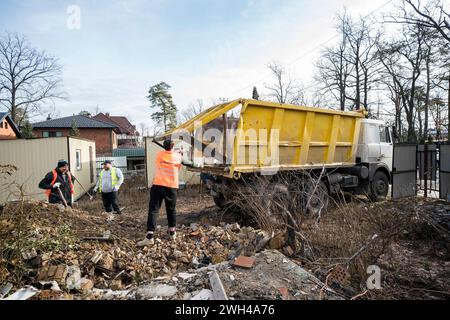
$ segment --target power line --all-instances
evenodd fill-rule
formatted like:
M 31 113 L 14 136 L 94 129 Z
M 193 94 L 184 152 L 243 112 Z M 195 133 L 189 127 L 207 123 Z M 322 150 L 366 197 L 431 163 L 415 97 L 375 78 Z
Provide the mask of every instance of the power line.
M 286 65 L 291 66 L 295 64 L 299 61 L 331 41 L 341 35 L 337 34 L 332 37 L 316 46 L 305 53 L 295 58 L 290 62 Z M 252 87 L 266 79 L 272 75 L 268 72 L 266 75 L 258 80 L 251 83 L 242 88 L 235 91 L 237 93 L 248 89 Z M 362 19 L 366 19 L 380 10 L 392 2 L 393 2 L 393 0 L 389 0 L 382 5 L 376 9 L 367 14 L 366 16 L 362 17 Z M 307 86 L 309 87 L 307 88 L 311 87 L 313 86 Z

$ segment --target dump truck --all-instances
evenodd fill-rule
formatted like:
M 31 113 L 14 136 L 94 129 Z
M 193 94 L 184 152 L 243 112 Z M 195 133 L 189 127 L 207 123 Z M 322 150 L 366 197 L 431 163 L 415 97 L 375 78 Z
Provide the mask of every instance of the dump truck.
M 314 212 L 327 205 L 329 196 L 343 191 L 367 195 L 371 200 L 376 201 L 386 197 L 388 193 L 392 169 L 393 141 L 390 128 L 382 121 L 366 119 L 364 111 L 349 112 L 247 99 L 239 99 L 211 107 L 178 127 L 154 138 L 154 143 L 160 143 L 165 139 L 180 140 L 192 147 L 184 149 L 184 155 L 197 165 L 189 170 L 199 171 L 207 181 L 215 202 L 220 208 L 232 202 L 237 189 L 242 192 L 256 184 L 251 181 L 261 178 L 267 181 L 267 191 L 279 190 L 274 186 L 280 182 L 293 181 L 289 187 L 292 191 L 292 184 L 303 190 L 307 198 L 313 197 L 315 201 L 308 200 L 307 210 Z

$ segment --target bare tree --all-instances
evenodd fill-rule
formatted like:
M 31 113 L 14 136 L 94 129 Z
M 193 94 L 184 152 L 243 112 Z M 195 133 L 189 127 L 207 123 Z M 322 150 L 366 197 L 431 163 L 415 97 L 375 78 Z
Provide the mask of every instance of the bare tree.
M 426 1 L 420 0 L 403 0 L 400 4 L 396 15 L 385 18 L 387 22 L 397 23 L 421 27 L 432 33 L 437 34 L 439 39 L 441 39 L 436 41 L 441 44 L 446 43 L 447 47 L 450 42 L 450 7 L 448 4 L 448 0 L 430 0 Z M 450 113 L 450 74 L 449 72 L 448 81 L 448 113 Z M 427 107 L 424 109 L 428 113 L 430 99 L 428 95 Z M 431 83 L 432 79 L 428 79 L 428 83 Z M 448 138 L 450 141 L 450 131 L 448 134 Z M 427 68 L 427 74 L 430 72 Z M 425 121 L 425 125 L 427 125 L 427 121 Z
M 268 98 L 279 103 L 304 104 L 305 100 L 305 95 L 301 87 L 290 71 L 286 69 L 283 65 L 277 62 L 271 62 L 268 66 L 272 74 L 275 79 L 274 83 L 270 84 L 266 84 L 265 86 L 269 93 L 267 94 Z
M 420 0 L 403 0 L 399 8 L 399 15 L 392 17 L 387 21 L 420 26 L 424 28 L 436 30 L 447 42 L 450 42 L 450 6 L 445 7 L 446 0 L 430 0 L 425 2 Z
M 203 111 L 204 111 L 204 104 L 202 99 L 197 99 L 196 103 L 192 103 L 185 109 L 180 112 L 180 118 L 181 122 L 185 122 L 191 119 Z
M 58 99 L 64 98 L 64 94 L 60 91 L 61 81 L 61 72 L 62 68 L 58 63 L 57 59 L 31 47 L 25 38 L 16 34 L 7 33 L 4 37 L 0 39 L 0 107 L 8 111 L 13 119 L 19 126 L 31 116 L 41 111 L 43 104 Z
M 351 68 L 345 57 L 347 49 L 347 39 L 340 25 L 341 36 L 342 35 L 340 43 L 335 47 L 330 47 L 323 50 L 320 60 L 316 64 L 317 74 L 316 72 L 315 79 L 319 85 L 318 93 L 330 93 L 335 99 L 339 101 L 340 110 L 344 112 L 346 105 L 346 96 L 347 80 L 349 76 Z
M 338 101 L 341 111 L 345 110 L 347 106 L 351 109 L 359 110 L 361 106 L 369 110 L 369 93 L 374 86 L 379 80 L 380 63 L 376 55 L 376 45 L 380 38 L 380 32 L 372 28 L 365 19 L 361 18 L 356 22 L 345 12 L 338 16 L 338 23 L 336 28 L 341 36 L 340 42 L 335 46 L 324 49 L 320 58 L 316 64 L 317 70 L 315 78 L 319 85 L 319 92 L 331 94 Z
M 425 41 L 426 34 L 423 28 L 419 26 L 408 26 L 403 29 L 402 38 L 399 40 L 393 40 L 388 43 L 386 41 L 379 49 L 379 54 L 380 60 L 393 84 L 390 89 L 395 88 L 402 104 L 402 108 L 405 112 L 408 126 L 407 137 L 408 142 L 413 142 L 417 141 L 417 136 L 415 130 L 415 120 L 418 92 L 421 89 L 418 82 L 423 70 L 423 65 L 426 53 L 424 41 Z
M 447 109 L 446 111 L 444 99 L 439 98 L 441 97 L 437 97 L 430 100 L 430 114 L 433 121 L 434 127 L 436 131 L 436 140 L 440 140 L 444 138 L 443 134 L 443 130 L 445 127 L 448 131 L 449 129 L 448 125 L 449 121 L 449 114 Z

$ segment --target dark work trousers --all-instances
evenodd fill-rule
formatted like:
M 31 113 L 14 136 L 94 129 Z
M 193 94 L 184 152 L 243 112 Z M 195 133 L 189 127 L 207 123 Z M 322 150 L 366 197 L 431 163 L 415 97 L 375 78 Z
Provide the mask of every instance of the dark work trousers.
M 119 206 L 117 202 L 118 198 L 117 192 L 103 193 L 102 191 L 102 198 L 104 207 L 106 212 L 110 213 L 114 210 L 117 214 L 121 214 Z
M 169 229 L 176 227 L 176 206 L 177 190 L 178 189 L 155 185 L 152 185 L 150 192 L 150 198 L 148 214 L 147 227 L 147 231 L 155 231 L 156 227 L 156 222 L 163 199 L 165 202 L 166 211 Z

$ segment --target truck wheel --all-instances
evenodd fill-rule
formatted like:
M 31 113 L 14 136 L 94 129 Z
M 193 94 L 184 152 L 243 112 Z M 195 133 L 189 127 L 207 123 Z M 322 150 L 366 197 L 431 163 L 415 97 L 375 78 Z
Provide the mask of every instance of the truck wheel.
M 224 208 L 226 204 L 226 200 L 223 194 L 222 193 L 218 193 L 214 196 L 213 197 L 214 203 L 221 209 L 223 209 Z
M 382 200 L 387 196 L 389 188 L 389 180 L 386 174 L 382 171 L 377 171 L 374 176 L 372 181 L 370 184 L 370 190 L 369 199 L 374 202 Z
M 322 180 L 314 191 L 315 186 L 313 182 L 308 184 L 308 189 L 306 193 L 305 205 L 307 206 L 306 213 L 310 215 L 318 215 L 323 212 L 327 210 L 328 205 L 329 201 L 329 197 L 328 188 Z

